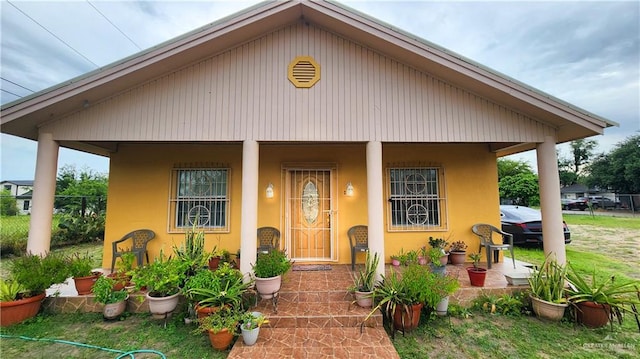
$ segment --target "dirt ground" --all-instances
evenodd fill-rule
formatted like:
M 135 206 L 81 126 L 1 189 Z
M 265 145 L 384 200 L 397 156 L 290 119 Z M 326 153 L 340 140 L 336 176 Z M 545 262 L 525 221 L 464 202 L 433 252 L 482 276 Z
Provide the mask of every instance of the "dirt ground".
M 639 230 L 619 228 L 607 228 L 585 225 L 570 225 L 572 243 L 566 247 L 580 251 L 593 252 L 613 258 L 617 258 L 619 261 L 628 265 L 629 269 L 628 275 L 633 278 L 640 279 L 640 235 Z

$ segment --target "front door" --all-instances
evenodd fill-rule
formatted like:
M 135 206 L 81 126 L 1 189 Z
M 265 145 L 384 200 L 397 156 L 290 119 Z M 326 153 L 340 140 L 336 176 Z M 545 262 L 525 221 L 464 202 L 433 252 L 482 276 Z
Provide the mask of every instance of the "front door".
M 332 222 L 331 177 L 331 170 L 317 169 L 297 169 L 288 171 L 288 229 L 288 240 L 291 258 L 298 261 L 324 261 L 333 259 Z

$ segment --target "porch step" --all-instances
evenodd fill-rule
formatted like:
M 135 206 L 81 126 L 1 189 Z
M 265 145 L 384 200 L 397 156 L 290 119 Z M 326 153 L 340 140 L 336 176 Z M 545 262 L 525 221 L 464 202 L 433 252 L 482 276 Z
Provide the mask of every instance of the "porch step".
M 389 338 L 382 327 L 372 328 L 366 328 L 361 332 L 359 328 L 266 328 L 262 327 L 257 342 L 252 346 L 246 346 L 239 337 L 227 358 L 232 359 L 259 358 L 351 358 L 355 359 L 370 358 L 383 358 L 396 359 L 400 358 Z
M 281 291 L 276 302 L 269 299 L 260 300 L 253 310 L 261 312 L 267 316 L 269 320 L 268 328 L 317 328 L 340 327 L 359 327 L 367 317 L 372 308 L 362 308 L 353 302 L 352 294 L 344 290 L 340 291 L 301 291 L 295 292 Z M 365 325 L 371 327 L 382 326 L 382 316 L 378 311 L 368 319 Z
M 254 310 L 264 313 L 269 319 L 269 328 L 314 328 L 337 327 L 359 327 L 370 312 L 371 308 L 362 308 L 353 302 L 353 295 L 346 290 L 353 284 L 353 273 L 347 265 L 333 265 L 330 270 L 318 271 L 291 271 L 284 276 L 281 289 L 278 295 L 277 301 L 266 299 L 260 300 Z M 382 314 L 376 313 L 367 320 L 366 326 L 382 326 Z

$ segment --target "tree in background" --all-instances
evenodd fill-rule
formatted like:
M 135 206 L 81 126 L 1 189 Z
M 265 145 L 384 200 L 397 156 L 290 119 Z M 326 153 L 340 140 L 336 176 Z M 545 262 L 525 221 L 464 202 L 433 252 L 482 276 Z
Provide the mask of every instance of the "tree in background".
M 83 216 L 90 214 L 98 214 L 103 213 L 106 209 L 106 200 L 108 184 L 108 179 L 106 175 L 96 173 L 90 170 L 85 170 L 78 172 L 74 165 L 67 165 L 61 168 L 56 183 L 56 200 L 54 206 L 57 209 L 65 213 L 71 213 Z
M 590 175 L 587 179 L 587 184 L 592 187 L 598 187 L 604 189 L 609 189 L 619 193 L 640 193 L 640 134 L 629 137 L 616 145 L 612 151 L 607 154 L 602 154 L 595 159 L 589 167 Z
M 515 204 L 527 206 L 535 205 L 539 205 L 539 196 L 538 177 L 531 168 L 528 163 L 521 161 L 517 161 L 506 159 L 498 159 L 498 174 L 500 198 L 510 200 Z
M 15 216 L 18 212 L 17 201 L 15 197 L 11 195 L 11 191 L 4 189 L 0 193 L 0 215 L 5 216 Z
M 571 152 L 569 157 L 564 157 L 559 154 L 558 157 L 558 163 L 560 182 L 561 186 L 564 187 L 577 183 L 585 183 L 585 176 L 584 169 L 587 168 L 594 156 L 594 152 L 597 145 L 596 140 L 581 139 L 570 142 Z
M 598 143 L 594 140 L 584 139 L 578 139 L 580 140 L 571 141 L 570 145 L 572 150 L 571 155 L 571 163 L 575 174 L 580 175 L 582 170 L 585 165 L 587 165 L 594 155 L 594 151 Z
M 55 208 L 63 213 L 58 225 L 59 229 L 53 235 L 52 241 L 56 244 L 65 244 L 86 242 L 104 238 L 104 234 L 106 203 L 108 183 L 108 179 L 106 175 L 95 173 L 89 170 L 77 171 L 75 166 L 68 165 L 61 168 L 56 183 L 56 199 L 54 204 Z

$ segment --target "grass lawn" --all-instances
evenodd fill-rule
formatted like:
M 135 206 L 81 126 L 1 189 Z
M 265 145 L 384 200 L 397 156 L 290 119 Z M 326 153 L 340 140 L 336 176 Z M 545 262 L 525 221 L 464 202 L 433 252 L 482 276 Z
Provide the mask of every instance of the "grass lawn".
M 509 316 L 479 312 L 474 312 L 473 317 L 466 319 L 454 318 L 438 318 L 422 324 L 413 332 L 407 334 L 403 337 L 400 333 L 396 334 L 394 344 L 401 358 L 550 358 L 599 358 L 638 358 L 640 354 L 640 337 L 633 321 L 628 317 L 623 328 L 615 327 L 612 332 L 609 327 L 593 330 L 583 328 L 569 322 L 549 323 L 530 316 Z
M 187 326 L 177 318 L 169 322 L 166 328 L 146 314 L 134 315 L 119 321 L 104 321 L 101 313 L 78 314 L 40 315 L 22 324 L 2 329 L 2 335 L 21 336 L 35 338 L 56 339 L 86 344 L 125 352 L 133 350 L 148 349 L 161 352 L 168 358 L 226 358 L 227 352 L 217 353 L 210 346 L 209 339 L 203 334 L 195 334 L 191 332 L 196 326 Z M 0 349 L 0 355 L 3 359 L 14 358 L 73 358 L 110 359 L 118 357 L 119 353 L 48 341 L 33 341 L 4 337 Z M 160 358 L 160 356 L 153 354 L 136 354 L 135 358 Z

